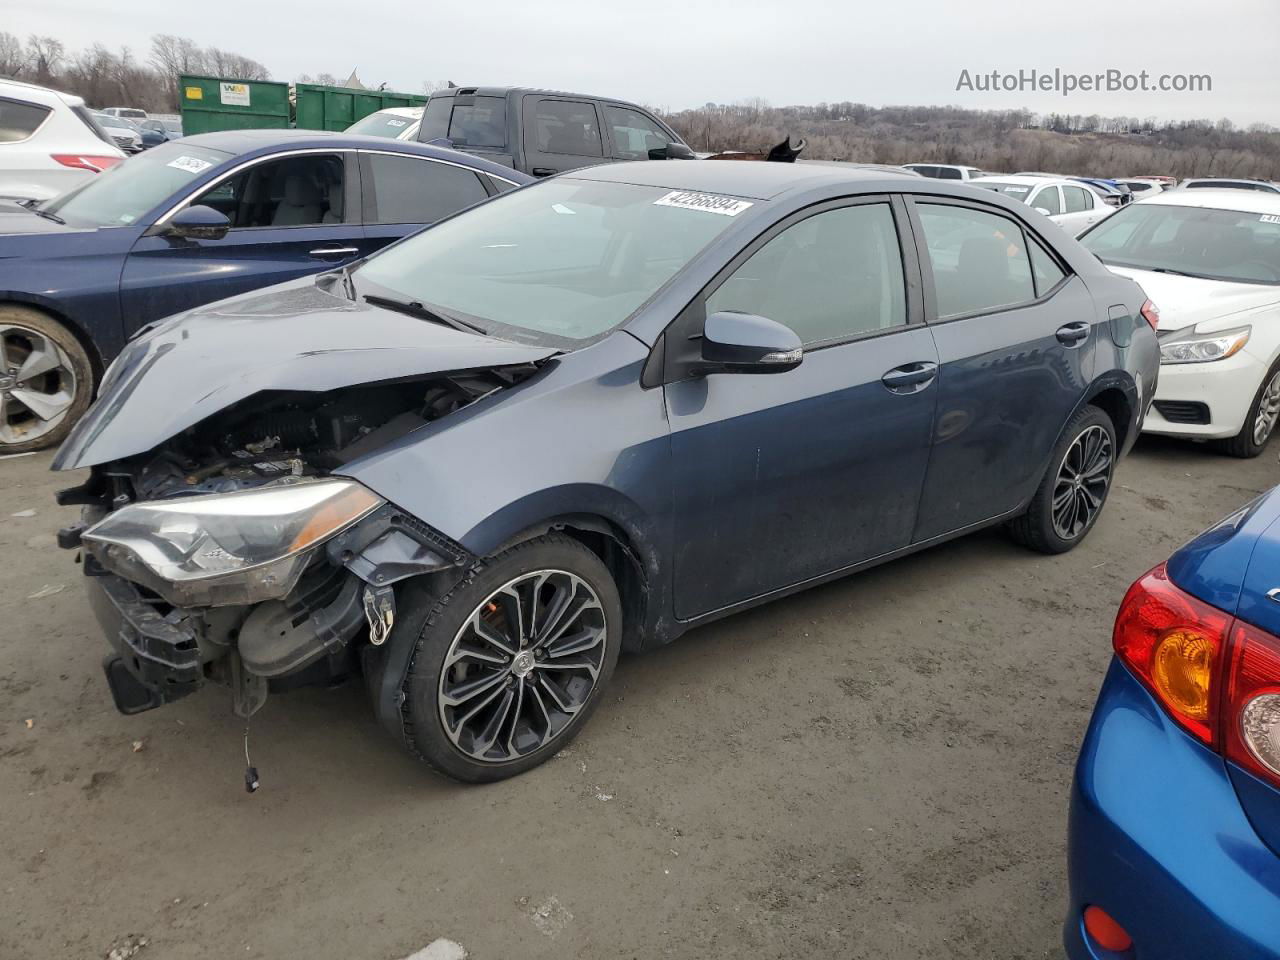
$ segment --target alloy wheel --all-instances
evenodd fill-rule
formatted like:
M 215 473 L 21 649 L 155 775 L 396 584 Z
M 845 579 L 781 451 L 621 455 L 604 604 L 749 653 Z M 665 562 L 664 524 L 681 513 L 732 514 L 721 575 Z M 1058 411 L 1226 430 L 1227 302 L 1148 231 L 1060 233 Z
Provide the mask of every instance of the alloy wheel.
M 1074 540 L 1086 531 L 1100 510 L 1105 499 L 1114 460 L 1113 441 L 1105 428 L 1096 424 L 1088 427 L 1077 436 L 1068 449 L 1059 467 L 1052 500 L 1052 520 L 1055 533 L 1064 540 Z
M 474 609 L 455 636 L 445 657 L 438 687 L 439 712 L 447 736 L 457 748 L 473 760 L 499 764 L 528 755 L 547 745 L 566 729 L 591 696 L 605 660 L 607 637 L 604 609 L 597 594 L 581 577 L 563 570 L 539 570 L 519 576 L 500 587 Z
M 0 325 L 0 445 L 21 443 L 37 439 L 56 429 L 65 417 L 75 401 L 77 385 L 71 361 L 64 350 L 47 335 L 20 325 Z
M 1273 431 L 1280 416 L 1280 371 L 1277 371 L 1267 383 L 1259 400 L 1259 405 L 1253 428 L 1253 441 L 1256 446 L 1262 446 L 1270 436 Z

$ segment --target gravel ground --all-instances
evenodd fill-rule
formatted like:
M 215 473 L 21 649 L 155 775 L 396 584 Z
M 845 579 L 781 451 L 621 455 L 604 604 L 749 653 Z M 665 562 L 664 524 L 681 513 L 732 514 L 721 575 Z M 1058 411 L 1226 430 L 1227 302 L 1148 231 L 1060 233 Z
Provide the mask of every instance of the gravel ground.
M 52 491 L 70 480 L 47 473 L 47 454 L 0 462 L 5 501 L 0 519 L 0 958 L 138 956 L 141 960 L 249 956 L 398 960 L 446 937 L 477 958 L 1056 958 L 1065 892 L 1063 840 L 1070 768 L 1109 654 L 1110 621 L 1128 583 L 1187 538 L 1278 480 L 1275 450 L 1254 461 L 1231 461 L 1190 445 L 1146 439 L 1122 466 L 1104 518 L 1083 547 L 1060 559 L 1027 554 L 997 532 L 983 533 L 706 627 L 649 656 L 625 658 L 588 729 L 562 756 L 525 776 L 490 787 L 458 787 L 420 769 L 374 726 L 358 685 L 273 697 L 253 722 L 253 757 L 263 779 L 258 795 L 244 793 L 241 729 L 220 689 L 129 719 L 114 712 L 98 666 L 106 647 L 82 598 L 78 569 L 52 539 L 73 512 L 52 505 Z

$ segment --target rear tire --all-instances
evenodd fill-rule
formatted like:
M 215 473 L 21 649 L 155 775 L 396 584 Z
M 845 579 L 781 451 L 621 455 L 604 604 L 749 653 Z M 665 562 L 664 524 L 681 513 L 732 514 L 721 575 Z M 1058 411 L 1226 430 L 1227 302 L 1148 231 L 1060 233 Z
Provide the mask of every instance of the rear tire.
M 477 565 L 442 597 L 419 594 L 409 627 L 418 633 L 409 669 L 403 709 L 405 740 L 413 754 L 440 773 L 466 783 L 492 782 L 517 775 L 546 761 L 577 735 L 599 702 L 617 662 L 622 640 L 622 609 L 616 585 L 602 560 L 580 542 L 561 534 L 549 534 L 517 545 Z
M 1009 529 L 1014 540 L 1030 549 L 1047 554 L 1065 553 L 1082 542 L 1094 525 L 1104 506 L 1110 489 L 1117 449 L 1114 428 L 1110 417 L 1096 406 L 1086 406 L 1073 416 L 1054 450 L 1048 468 L 1025 513 L 1010 522 Z
M 18 454 L 55 446 L 61 442 L 89 406 L 94 392 L 94 372 L 88 355 L 76 336 L 60 322 L 37 310 L 12 304 L 0 305 L 0 455 Z
M 1280 417 L 1280 360 L 1265 375 L 1251 404 L 1240 432 L 1234 437 L 1214 442 L 1215 448 L 1229 456 L 1245 459 L 1257 457 L 1261 454 L 1274 432 L 1277 421 Z

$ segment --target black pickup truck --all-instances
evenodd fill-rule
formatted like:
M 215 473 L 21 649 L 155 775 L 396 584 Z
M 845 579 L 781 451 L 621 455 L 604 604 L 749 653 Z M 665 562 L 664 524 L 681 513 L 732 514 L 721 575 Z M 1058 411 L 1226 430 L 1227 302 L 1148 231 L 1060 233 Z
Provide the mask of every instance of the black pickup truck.
M 418 132 L 419 141 L 440 143 L 512 167 L 537 178 L 596 164 L 624 160 L 693 159 L 694 153 L 673 130 L 639 106 L 614 99 L 527 88 L 495 87 L 458 87 L 431 93 Z

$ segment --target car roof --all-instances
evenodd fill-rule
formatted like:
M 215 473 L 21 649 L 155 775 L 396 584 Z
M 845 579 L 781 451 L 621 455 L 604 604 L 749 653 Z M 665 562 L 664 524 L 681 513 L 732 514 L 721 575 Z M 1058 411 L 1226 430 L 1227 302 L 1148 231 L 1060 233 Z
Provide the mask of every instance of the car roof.
M 476 86 L 460 85 L 455 87 L 431 92 L 430 97 L 447 97 L 463 94 L 467 95 L 504 97 L 513 93 L 542 95 L 611 102 L 622 104 L 635 105 L 630 101 L 597 94 L 585 94 L 562 90 L 544 88 L 513 86 Z
M 73 107 L 85 105 L 81 97 L 72 94 L 68 94 L 35 84 L 0 77 L 0 91 L 9 91 L 13 96 L 28 97 L 34 102 L 50 103 L 56 100 Z
M 410 106 L 408 107 L 392 107 L 382 108 L 374 113 L 417 119 L 421 118 L 425 108 L 422 106 Z
M 1145 204 L 1182 206 L 1228 210 L 1267 215 L 1280 215 L 1280 194 L 1261 191 L 1243 190 L 1235 188 L 1199 188 L 1192 190 L 1175 189 L 1163 191 L 1149 198 L 1145 198 L 1138 202 Z
M 206 133 L 184 137 L 180 143 L 207 147 L 236 155 L 264 153 L 276 147 L 286 150 L 321 149 L 365 149 L 416 155 L 463 165 L 518 183 L 530 182 L 533 178 L 511 168 L 462 152 L 412 141 L 402 141 L 380 137 L 348 134 L 341 132 L 295 129 L 251 129 Z
M 905 180 L 916 186 L 923 179 L 908 171 L 894 172 L 878 168 L 867 169 L 854 164 L 801 164 L 759 161 L 701 160 L 670 160 L 647 162 L 624 162 L 577 169 L 561 175 L 575 179 L 635 184 L 669 189 L 722 194 L 762 200 L 774 199 L 786 194 L 823 186 L 845 184 L 856 186 Z
M 997 182 L 1026 186 L 1030 187 L 1053 184 L 1058 185 L 1081 186 L 1082 182 L 1059 177 L 1021 174 L 1017 175 L 1001 175 L 995 174 L 969 180 L 970 184 L 979 184 Z

